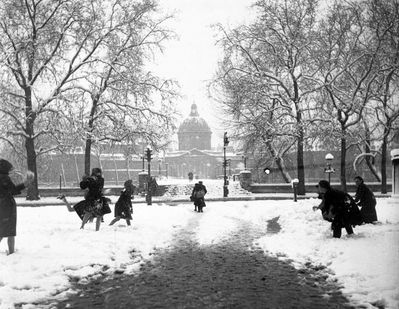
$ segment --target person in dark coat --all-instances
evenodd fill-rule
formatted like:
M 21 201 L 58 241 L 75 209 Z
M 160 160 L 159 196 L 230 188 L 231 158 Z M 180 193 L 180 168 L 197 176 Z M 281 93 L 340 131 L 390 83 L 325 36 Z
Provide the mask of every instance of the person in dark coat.
M 319 193 L 322 197 L 322 202 L 319 206 L 323 208 L 321 212 L 327 216 L 331 222 L 331 228 L 333 231 L 333 238 L 341 238 L 342 228 L 345 228 L 348 235 L 353 234 L 353 229 L 349 217 L 349 210 L 346 202 L 347 196 L 345 192 L 331 188 L 330 183 L 325 180 L 321 180 L 318 185 Z
M 355 176 L 354 180 L 357 187 L 356 193 L 354 199 L 358 206 L 361 208 L 360 211 L 364 223 L 372 223 L 377 221 L 376 205 L 376 201 L 375 197 L 373 193 L 364 182 L 361 176 Z
M 204 198 L 207 192 L 207 190 L 205 186 L 202 181 L 199 181 L 199 182 L 195 184 L 191 195 L 190 198 L 194 203 L 195 209 L 195 211 L 202 212 L 203 212 L 203 207 L 205 207 L 206 206 Z
M 82 222 L 81 229 L 83 229 L 85 224 L 87 223 L 90 218 L 96 218 L 96 231 L 99 230 L 103 215 L 111 212 L 108 202 L 110 201 L 103 196 L 104 179 L 102 176 L 102 172 L 100 168 L 93 168 L 90 176 L 88 177 L 84 176 L 80 184 L 81 189 L 88 189 L 85 198 L 84 210 L 84 214 Z
M 131 225 L 130 220 L 132 220 L 132 215 L 133 211 L 132 204 L 133 195 L 136 187 L 132 184 L 132 180 L 127 180 L 124 184 L 124 189 L 122 190 L 118 200 L 115 204 L 115 218 L 111 221 L 109 225 L 113 225 L 113 224 L 121 219 L 125 219 L 128 226 L 130 226 Z
M 34 174 L 30 171 L 27 172 L 24 182 L 20 184 L 16 185 L 13 183 L 9 175 L 10 172 L 13 168 L 12 164 L 6 160 L 0 158 L 0 242 L 4 237 L 8 237 L 8 254 L 14 253 L 15 249 L 16 224 L 17 222 L 17 209 L 15 200 L 13 196 L 20 194 L 22 190 L 26 188 L 34 179 Z

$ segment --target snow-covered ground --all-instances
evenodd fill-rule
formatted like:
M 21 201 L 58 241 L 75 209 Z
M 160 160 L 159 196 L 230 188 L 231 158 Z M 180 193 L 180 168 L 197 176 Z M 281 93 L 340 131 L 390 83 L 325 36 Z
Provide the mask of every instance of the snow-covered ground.
M 384 308 L 399 308 L 399 270 L 397 266 L 399 259 L 399 207 L 386 198 L 378 199 L 377 209 L 380 224 L 355 227 L 355 237 L 347 237 L 344 230 L 342 239 L 332 239 L 329 223 L 322 220 L 319 211 L 313 212 L 312 206 L 317 205 L 320 200 L 310 197 L 295 203 L 291 200 L 277 201 L 270 200 L 262 201 L 209 202 L 203 214 L 195 213 L 191 204 L 179 204 L 175 206 L 164 204 L 135 204 L 133 226 L 126 227 L 125 222 L 121 221 L 112 226 L 107 225 L 113 216 L 107 215 L 100 231 L 95 233 L 94 223 L 88 224 L 84 230 L 79 229 L 80 221 L 75 213 L 69 213 L 64 206 L 34 207 L 19 207 L 16 246 L 16 254 L 6 255 L 7 243 L 5 239 L 0 243 L 0 308 L 13 308 L 16 303 L 26 303 L 23 308 L 36 308 L 32 303 L 52 297 L 57 293 L 59 298 L 74 292 L 70 289 L 70 279 L 85 282 L 101 273 L 113 273 L 117 270 L 127 273 L 137 272 L 142 261 L 151 258 L 154 249 L 169 246 L 174 234 L 184 227 L 193 216 L 201 216 L 196 236 L 198 243 L 204 245 L 219 242 L 233 233 L 238 226 L 235 217 L 266 229 L 268 220 L 279 217 L 278 221 L 281 226 L 280 233 L 270 233 L 255 241 L 265 252 L 281 259 L 290 260 L 297 267 L 303 267 L 308 262 L 325 265 L 329 268 L 331 280 L 337 279 L 343 287 L 344 294 L 351 299 L 354 305 L 362 305 L 367 308 L 374 308 L 371 304 Z M 221 189 L 220 182 L 213 184 L 205 180 L 209 190 L 208 197 L 220 196 Z M 230 196 L 244 194 L 233 183 L 230 187 Z

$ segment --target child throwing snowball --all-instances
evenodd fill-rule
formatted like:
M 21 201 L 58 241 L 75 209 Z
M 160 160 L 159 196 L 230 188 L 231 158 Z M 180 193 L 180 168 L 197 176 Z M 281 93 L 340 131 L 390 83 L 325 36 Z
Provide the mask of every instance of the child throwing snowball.
M 113 224 L 121 219 L 125 219 L 128 226 L 132 225 L 131 224 L 130 222 L 132 219 L 132 212 L 133 214 L 132 201 L 135 188 L 136 187 L 132 184 L 132 180 L 127 180 L 124 184 L 124 189 L 122 190 L 118 200 L 115 205 L 115 218 L 111 221 L 109 225 L 113 225 Z

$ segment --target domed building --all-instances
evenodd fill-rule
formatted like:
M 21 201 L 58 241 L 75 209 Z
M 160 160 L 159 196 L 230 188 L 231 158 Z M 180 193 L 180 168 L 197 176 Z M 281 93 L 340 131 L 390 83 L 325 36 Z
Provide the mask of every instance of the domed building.
M 192 104 L 190 114 L 181 124 L 178 129 L 178 150 L 169 152 L 165 154 L 163 163 L 168 176 L 183 178 L 187 178 L 190 172 L 197 178 L 217 178 L 223 175 L 223 153 L 220 149 L 216 150 L 212 149 L 211 142 L 212 131 L 206 121 L 199 115 L 197 104 Z M 238 160 L 229 153 L 229 163 Z M 231 165 L 235 167 L 235 163 Z
M 195 148 L 201 150 L 211 150 L 211 137 L 212 133 L 210 128 L 205 120 L 199 116 L 198 109 L 196 104 L 192 104 L 190 113 L 188 118 L 183 121 L 178 130 L 178 150 L 190 150 Z

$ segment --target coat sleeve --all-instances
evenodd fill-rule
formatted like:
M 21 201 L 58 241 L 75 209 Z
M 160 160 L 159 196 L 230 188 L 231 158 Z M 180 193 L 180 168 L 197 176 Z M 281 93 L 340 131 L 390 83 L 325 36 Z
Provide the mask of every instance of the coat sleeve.
M 3 178 L 2 183 L 3 184 L 1 184 L 4 189 L 12 195 L 16 195 L 20 194 L 23 189 L 25 189 L 25 185 L 23 183 L 16 185 L 13 183 L 9 176 Z
M 86 179 L 82 180 L 80 183 L 80 187 L 81 189 L 85 189 L 88 188 L 88 180 Z
M 364 199 L 365 189 L 363 185 L 359 185 L 356 191 L 355 198 L 354 197 L 355 202 L 360 202 Z

